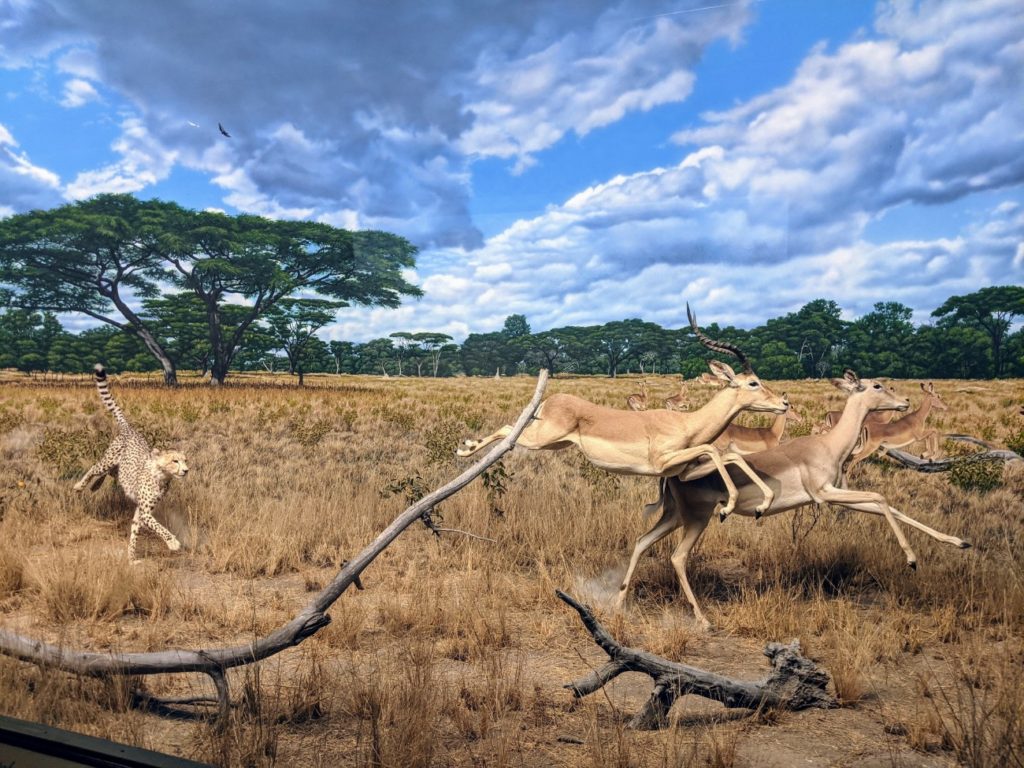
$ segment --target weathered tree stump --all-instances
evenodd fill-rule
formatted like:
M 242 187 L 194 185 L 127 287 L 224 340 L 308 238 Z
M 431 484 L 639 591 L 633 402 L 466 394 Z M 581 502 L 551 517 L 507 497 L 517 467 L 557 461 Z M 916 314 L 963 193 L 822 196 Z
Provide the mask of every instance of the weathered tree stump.
M 679 696 L 693 694 L 721 702 L 728 708 L 758 709 L 764 707 L 798 710 L 809 708 L 831 708 L 839 706 L 836 698 L 826 691 L 829 681 L 828 673 L 801 655 L 799 643 L 796 639 L 789 644 L 769 643 L 764 652 L 772 666 L 772 673 L 763 681 L 741 681 L 675 662 L 644 651 L 623 646 L 614 639 L 594 616 L 590 609 L 560 590 L 556 590 L 557 596 L 577 611 L 583 623 L 599 647 L 609 655 L 609 661 L 591 674 L 565 685 L 577 699 L 593 693 L 624 672 L 643 672 L 655 681 L 652 694 L 642 709 L 630 720 L 629 727 L 640 730 L 654 730 L 667 726 L 669 709 Z

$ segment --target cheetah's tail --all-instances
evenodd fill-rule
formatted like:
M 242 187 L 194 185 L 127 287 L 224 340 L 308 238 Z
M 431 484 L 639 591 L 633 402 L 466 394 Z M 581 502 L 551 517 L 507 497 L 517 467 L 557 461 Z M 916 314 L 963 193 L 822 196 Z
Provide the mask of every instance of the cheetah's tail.
M 126 419 L 123 413 L 110 394 L 105 368 L 102 364 L 98 363 L 94 365 L 94 374 L 95 384 L 102 403 L 114 416 L 117 421 L 122 423 L 126 423 Z

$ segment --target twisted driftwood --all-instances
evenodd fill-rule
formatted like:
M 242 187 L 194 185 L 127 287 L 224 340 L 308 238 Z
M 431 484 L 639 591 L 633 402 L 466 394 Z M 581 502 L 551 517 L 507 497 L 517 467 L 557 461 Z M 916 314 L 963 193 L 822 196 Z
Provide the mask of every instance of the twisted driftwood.
M 903 465 L 921 472 L 932 473 L 950 471 L 956 463 L 983 461 L 991 459 L 997 459 L 1005 462 L 1024 461 L 1024 457 L 1010 450 L 998 448 L 991 443 L 968 435 L 956 434 L 945 434 L 944 439 L 970 443 L 984 447 L 985 451 L 966 456 L 935 460 L 926 459 L 897 449 L 884 449 L 883 454 Z
M 463 488 L 497 461 L 511 449 L 539 406 L 548 378 L 547 370 L 541 370 L 532 399 L 516 421 L 511 433 L 481 459 L 452 481 L 427 495 L 404 511 L 359 554 L 345 563 L 334 578 L 294 619 L 267 635 L 247 644 L 222 648 L 128 653 L 76 651 L 0 629 L 0 653 L 33 663 L 88 676 L 133 675 L 198 672 L 208 675 L 216 686 L 217 698 L 201 697 L 162 700 L 146 697 L 138 697 L 149 705 L 217 703 L 220 722 L 224 724 L 230 705 L 226 669 L 254 663 L 297 645 L 329 624 L 332 618 L 325 612 L 351 584 L 359 585 L 360 573 L 409 526 L 417 520 L 430 521 L 430 514 L 434 507 Z
M 646 673 L 653 678 L 655 686 L 651 696 L 642 709 L 630 720 L 629 727 L 640 730 L 654 730 L 667 726 L 669 710 L 678 696 L 693 694 L 721 702 L 728 708 L 758 709 L 765 706 L 795 710 L 810 708 L 832 708 L 838 706 L 837 699 L 826 691 L 829 680 L 829 674 L 801 655 L 799 643 L 796 639 L 788 645 L 769 643 L 763 653 L 771 660 L 772 672 L 764 681 L 741 681 L 668 660 L 647 652 L 623 646 L 615 640 L 593 615 L 590 609 L 563 592 L 556 590 L 557 596 L 577 611 L 583 623 L 595 641 L 610 657 L 608 662 L 590 674 L 564 686 L 572 691 L 577 699 L 596 691 L 622 673 L 633 671 Z

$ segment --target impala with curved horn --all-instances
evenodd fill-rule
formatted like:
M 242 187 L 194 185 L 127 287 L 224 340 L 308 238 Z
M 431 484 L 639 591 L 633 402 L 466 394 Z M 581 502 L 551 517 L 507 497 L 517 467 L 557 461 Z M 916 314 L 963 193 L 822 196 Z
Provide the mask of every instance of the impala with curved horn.
M 910 400 L 898 396 L 878 382 L 868 379 L 860 380 L 852 370 L 847 370 L 843 378 L 831 382 L 849 396 L 839 422 L 828 433 L 798 437 L 771 449 L 743 456 L 751 468 L 775 490 L 773 502 L 765 514 L 774 515 L 806 504 L 827 502 L 854 510 L 885 517 L 905 554 L 910 568 L 916 568 L 917 559 L 898 523 L 905 523 L 944 543 L 963 548 L 971 546 L 967 541 L 937 531 L 892 508 L 881 494 L 843 489 L 836 486 L 844 463 L 860 438 L 865 415 L 874 410 L 907 411 Z M 706 628 L 710 626 L 700 609 L 687 580 L 686 563 L 690 552 L 701 536 L 726 490 L 722 482 L 705 467 L 692 465 L 680 474 L 666 479 L 661 518 L 639 541 L 626 576 L 627 585 L 634 564 L 647 548 L 679 528 L 684 530 L 683 537 L 670 558 L 697 619 Z M 762 505 L 760 489 L 737 474 L 740 496 L 735 510 L 738 514 L 756 516 Z
M 767 510 L 774 494 L 747 466 L 738 454 L 722 453 L 711 444 L 741 410 L 782 413 L 789 407 L 785 401 L 760 382 L 743 353 L 733 345 L 709 338 L 698 329 L 694 315 L 687 304 L 687 313 L 697 337 L 706 348 L 735 356 L 744 366 L 743 372 L 737 373 L 727 364 L 714 360 L 709 362 L 710 371 L 727 385 L 700 409 L 692 412 L 679 412 L 664 410 L 630 411 L 608 408 L 569 394 L 553 394 L 542 403 L 533 422 L 522 434 L 516 444 L 532 450 L 559 450 L 574 445 L 596 466 L 614 473 L 662 477 L 676 474 L 689 463 L 705 457 L 719 473 L 726 487 L 736 489 L 724 466 L 732 463 L 765 493 L 760 506 Z M 512 427 L 507 425 L 483 438 L 465 440 L 457 451 L 458 456 L 468 456 L 508 435 Z M 720 513 L 723 517 L 732 511 L 737 496 L 731 491 Z

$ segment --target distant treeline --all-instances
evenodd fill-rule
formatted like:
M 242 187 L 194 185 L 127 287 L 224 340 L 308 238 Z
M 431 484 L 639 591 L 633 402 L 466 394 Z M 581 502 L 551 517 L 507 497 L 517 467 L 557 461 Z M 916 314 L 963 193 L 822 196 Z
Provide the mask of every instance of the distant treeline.
M 704 370 L 706 354 L 688 327 L 673 330 L 637 319 L 532 332 L 525 315 L 510 315 L 500 332 L 470 335 L 460 347 L 444 332 L 399 332 L 365 343 L 322 340 L 318 334 L 349 306 L 398 307 L 404 298 L 423 294 L 403 276 L 415 265 L 416 247 L 398 235 L 377 231 L 347 231 L 321 222 L 280 220 L 187 209 L 172 202 L 137 199 L 131 195 L 105 194 L 48 210 L 32 211 L 0 219 L 0 307 L 0 366 L 25 371 L 84 372 L 98 361 L 113 371 L 161 371 L 166 384 L 176 384 L 178 368 L 208 373 L 212 384 L 221 384 L 232 370 L 287 370 L 299 376 L 312 372 L 431 376 L 512 374 L 539 370 L 615 376 L 621 372 L 696 374 Z M 949 299 L 932 313 L 935 323 L 914 327 L 910 307 L 887 301 L 854 322 L 843 321 L 839 304 L 822 298 L 753 330 L 707 326 L 708 333 L 740 345 L 766 379 L 832 376 L 851 366 L 863 375 L 938 378 L 1024 375 L 1024 340 L 1020 331 L 1012 333 L 1015 318 L 1024 317 L 1024 287 L 994 286 Z M 101 326 L 72 335 L 56 319 L 67 312 L 92 317 Z
M 535 373 L 539 368 L 580 374 L 677 373 L 692 377 L 706 370 L 707 351 L 698 344 L 690 328 L 670 329 L 637 319 L 532 332 L 525 315 L 510 315 L 499 332 L 469 335 L 460 346 L 443 333 L 401 332 L 364 343 L 322 340 L 314 333 L 333 318 L 337 308 L 303 302 L 281 304 L 281 309 L 249 327 L 232 362 L 232 370 L 346 373 L 435 376 Z M 1004 285 L 949 299 L 934 312 L 935 323 L 913 326 L 910 307 L 894 302 L 877 303 L 873 311 L 852 322 L 842 320 L 841 307 L 834 301 L 818 299 L 793 312 L 750 330 L 706 325 L 707 334 L 739 344 L 762 377 L 775 379 L 833 376 L 850 366 L 863 375 L 903 378 L 985 378 L 995 376 L 1024 376 L 1024 330 L 1013 331 L 1013 319 L 1024 315 L 1024 288 Z M 0 366 L 25 371 L 85 372 L 98 360 L 114 371 L 158 371 L 161 365 L 137 335 L 107 326 L 72 334 L 62 328 L 54 313 L 9 309 L 0 316 Z M 165 298 L 146 300 L 144 314 L 176 368 L 208 372 L 212 358 L 202 306 L 188 301 Z

